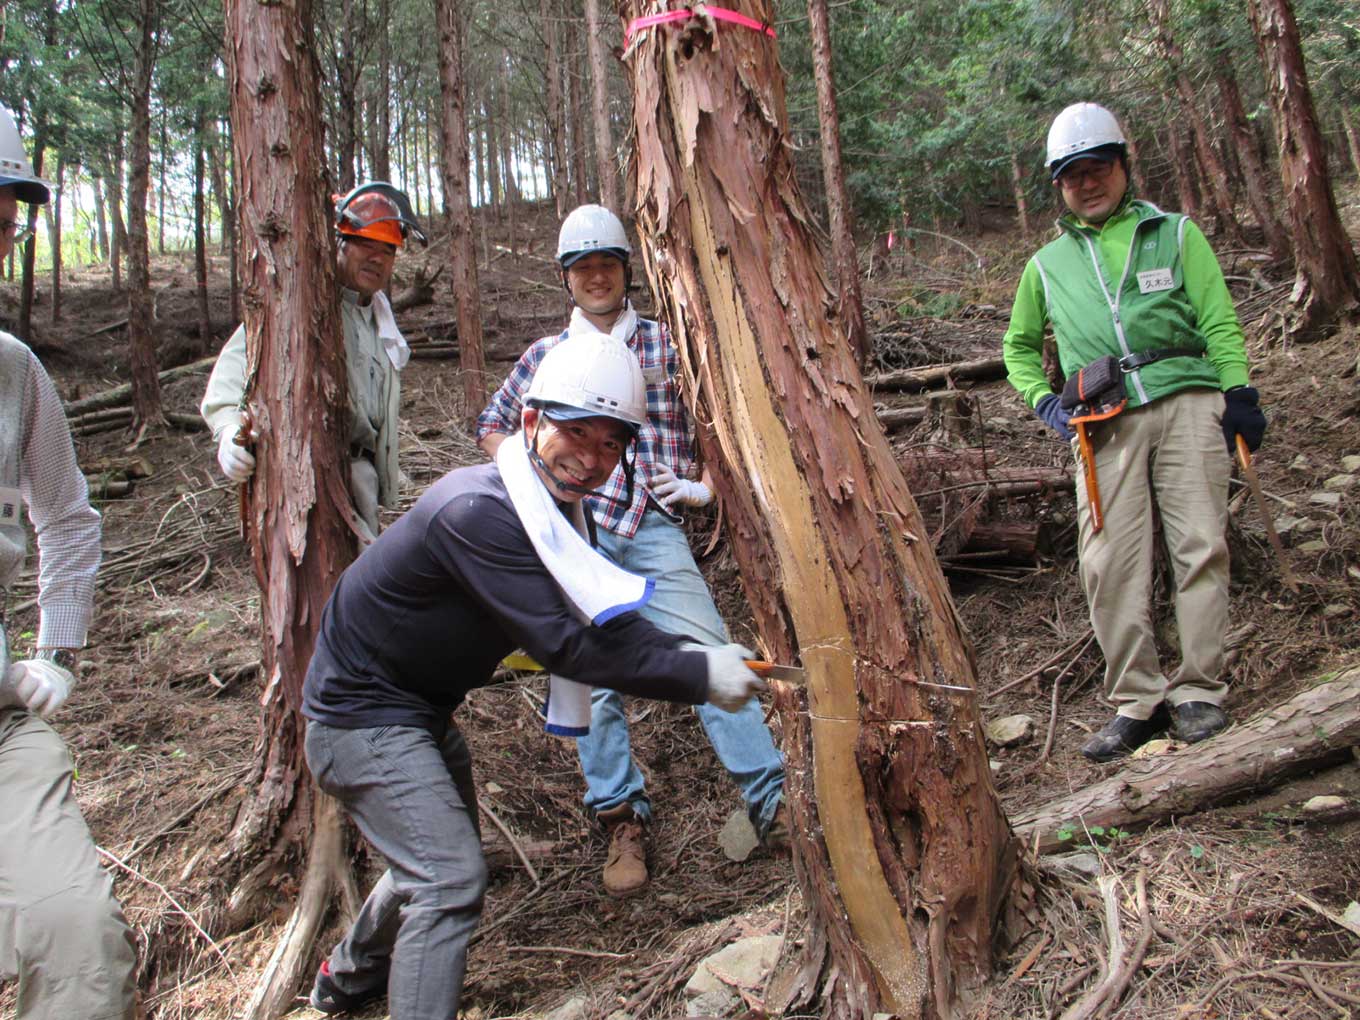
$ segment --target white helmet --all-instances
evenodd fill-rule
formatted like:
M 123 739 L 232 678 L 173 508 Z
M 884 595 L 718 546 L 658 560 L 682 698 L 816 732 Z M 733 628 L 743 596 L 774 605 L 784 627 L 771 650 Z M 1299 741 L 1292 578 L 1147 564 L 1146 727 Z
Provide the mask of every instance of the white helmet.
M 614 255 L 626 263 L 631 250 L 623 224 L 615 214 L 603 206 L 588 204 L 576 208 L 564 219 L 559 233 L 557 258 L 563 269 L 589 254 L 599 251 Z
M 1091 155 L 1093 150 L 1103 149 L 1112 155 L 1114 150 L 1104 148 L 1118 146 L 1120 155 L 1127 152 L 1127 141 L 1115 116 L 1107 109 L 1095 103 L 1082 102 L 1068 106 L 1053 121 L 1047 137 L 1047 164 L 1050 174 L 1055 180 L 1063 168 L 1073 160 Z
M 50 197 L 50 184 L 34 174 L 13 117 L 7 109 L 0 107 L 0 186 L 13 186 L 18 200 L 33 204 L 46 204 Z
M 637 358 L 622 341 L 604 333 L 592 332 L 570 336 L 550 349 L 537 367 L 524 400 L 527 406 L 543 408 L 550 418 L 561 420 L 599 416 L 607 416 L 626 423 L 635 431 L 646 421 L 646 384 Z

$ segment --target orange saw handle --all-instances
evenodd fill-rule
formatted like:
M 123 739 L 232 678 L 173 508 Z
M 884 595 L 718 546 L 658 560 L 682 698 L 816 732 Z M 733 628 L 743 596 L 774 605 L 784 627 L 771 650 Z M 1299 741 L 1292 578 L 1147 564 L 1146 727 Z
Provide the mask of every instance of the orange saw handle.
M 1092 534 L 1098 534 L 1103 528 L 1103 515 L 1093 452 L 1085 422 L 1076 423 L 1079 446 L 1092 522 Z

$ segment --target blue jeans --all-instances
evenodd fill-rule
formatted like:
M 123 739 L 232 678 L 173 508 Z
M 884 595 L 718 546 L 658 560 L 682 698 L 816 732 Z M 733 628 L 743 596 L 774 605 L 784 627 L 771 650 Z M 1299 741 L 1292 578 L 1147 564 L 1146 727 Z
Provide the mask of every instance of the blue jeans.
M 598 533 L 599 550 L 619 567 L 655 580 L 655 593 L 640 611 L 642 616 L 667 633 L 685 635 L 706 646 L 727 643 L 726 629 L 691 553 L 684 531 L 655 510 L 647 511 L 634 538 L 625 539 L 601 528 Z M 760 704 L 753 698 L 737 713 L 729 713 L 707 704 L 697 707 L 698 716 L 718 758 L 740 788 L 753 826 L 763 836 L 778 808 L 783 786 L 783 760 L 764 723 Z M 632 759 L 626 712 L 620 694 L 603 687 L 593 691 L 590 733 L 576 741 L 587 788 L 585 805 L 596 813 L 627 803 L 646 821 L 652 816 L 641 773 Z
M 390 867 L 375 886 L 350 929 L 328 958 L 332 979 L 346 994 L 359 995 L 387 984 L 391 1020 L 447 1020 L 457 1016 L 465 967 L 467 943 L 480 917 L 487 880 L 480 839 L 470 756 L 460 731 L 451 724 L 443 738 L 419 727 L 391 726 L 346 730 L 310 721 L 304 742 L 307 762 L 320 788 L 340 801 L 369 842 L 385 857 Z

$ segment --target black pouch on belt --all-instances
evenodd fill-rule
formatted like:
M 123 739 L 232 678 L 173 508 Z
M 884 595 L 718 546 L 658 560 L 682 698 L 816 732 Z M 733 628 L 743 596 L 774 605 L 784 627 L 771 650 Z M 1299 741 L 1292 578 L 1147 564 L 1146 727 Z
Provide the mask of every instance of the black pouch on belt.
M 1067 380 L 1060 398 L 1060 406 L 1072 412 L 1072 423 L 1101 421 L 1116 416 L 1128 405 L 1123 382 L 1123 372 L 1117 357 L 1109 355 L 1097 359 L 1084 366 Z

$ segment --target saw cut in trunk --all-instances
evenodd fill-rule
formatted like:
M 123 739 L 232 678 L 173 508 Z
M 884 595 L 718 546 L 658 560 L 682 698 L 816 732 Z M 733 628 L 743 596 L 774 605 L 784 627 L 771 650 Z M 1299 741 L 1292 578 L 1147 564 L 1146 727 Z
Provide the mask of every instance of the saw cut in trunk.
M 713 469 L 766 658 L 807 668 L 808 688 L 776 696 L 782 719 L 798 873 L 819 932 L 808 944 L 828 944 L 835 965 L 823 990 L 824 1016 L 861 1018 L 888 1011 L 905 1018 L 951 1016 L 965 991 L 982 983 L 992 971 L 995 930 L 1017 867 L 1018 851 L 993 789 L 978 720 L 973 655 L 910 493 L 879 423 L 852 348 L 843 332 L 791 159 L 782 78 L 768 3 L 735 4 L 755 28 L 704 14 L 633 33 L 628 51 L 634 92 L 636 210 L 646 266 L 676 340 L 705 460 Z M 628 22 L 658 8 L 626 0 L 618 8 Z

